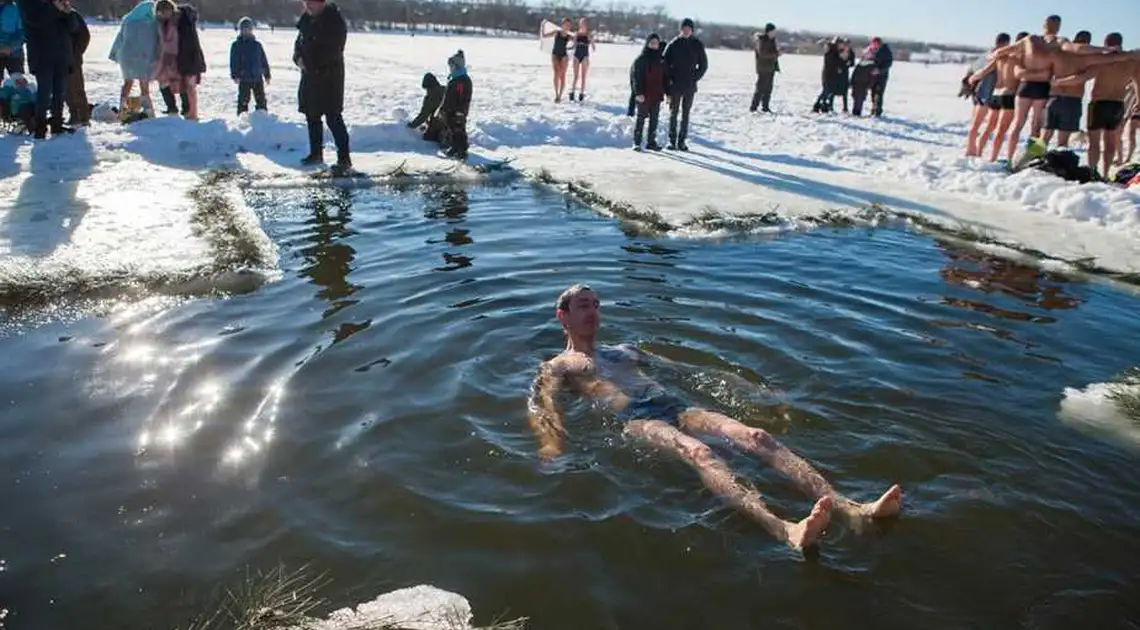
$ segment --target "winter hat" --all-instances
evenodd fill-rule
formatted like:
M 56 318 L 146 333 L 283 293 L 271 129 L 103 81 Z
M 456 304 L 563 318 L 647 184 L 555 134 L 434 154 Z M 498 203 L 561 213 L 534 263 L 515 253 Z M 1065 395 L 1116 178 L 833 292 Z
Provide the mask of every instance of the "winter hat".
M 691 29 L 695 30 L 695 25 L 694 21 L 690 18 L 684 18 L 681 24 L 681 28 L 689 27 Z
M 239 30 L 254 30 L 254 20 L 249 17 L 243 17 L 238 21 L 238 26 Z
M 432 73 L 429 72 L 424 74 L 422 82 L 422 87 L 425 89 L 432 87 L 440 86 L 440 83 L 437 77 Z
M 777 28 L 775 24 L 773 23 L 767 23 L 765 27 L 765 33 L 769 33 L 773 31 Z
M 646 42 L 646 46 L 648 46 L 649 42 L 656 40 L 660 43 L 660 38 L 658 34 L 656 33 L 650 33 L 647 38 Z
M 461 48 L 457 53 L 448 59 L 449 66 L 456 68 L 465 68 L 466 64 L 465 55 Z

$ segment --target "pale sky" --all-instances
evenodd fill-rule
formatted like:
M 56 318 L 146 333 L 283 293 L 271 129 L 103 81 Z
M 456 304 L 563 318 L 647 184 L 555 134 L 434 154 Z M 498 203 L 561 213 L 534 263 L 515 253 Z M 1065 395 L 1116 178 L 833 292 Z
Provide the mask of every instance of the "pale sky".
M 1106 34 L 1114 30 L 1123 33 L 1125 48 L 1140 48 L 1140 0 L 882 0 L 662 0 L 670 14 L 679 18 L 688 16 L 698 20 L 760 26 L 770 21 L 782 28 L 930 41 L 957 43 L 986 47 L 991 46 L 997 33 L 1003 31 L 1015 36 L 1018 31 L 1040 32 L 1043 19 L 1051 13 L 1062 16 L 1062 35 L 1070 37 L 1079 30 L 1089 30 L 1093 35 L 1093 44 L 1101 44 Z M 632 0 L 637 4 L 648 6 L 656 5 L 658 0 Z M 605 0 L 594 0 L 594 6 L 603 7 Z

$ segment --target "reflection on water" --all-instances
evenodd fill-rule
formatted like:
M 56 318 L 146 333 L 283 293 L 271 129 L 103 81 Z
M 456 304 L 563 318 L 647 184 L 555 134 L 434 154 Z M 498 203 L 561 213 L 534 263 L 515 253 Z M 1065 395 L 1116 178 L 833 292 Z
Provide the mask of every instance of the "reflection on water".
M 1036 605 L 1040 596 L 1079 587 L 1102 594 L 1087 617 L 1121 627 L 1113 603 L 1127 600 L 1140 516 L 1134 457 L 1051 420 L 1063 388 L 1101 381 L 1140 357 L 1140 339 L 1131 334 L 1137 299 L 903 232 L 830 231 L 751 242 L 662 241 L 623 233 L 615 223 L 523 188 L 443 188 L 426 191 L 262 191 L 251 200 L 282 252 L 283 280 L 249 295 L 162 305 L 113 318 L 45 328 L 6 342 L 0 361 L 0 394 L 9 402 L 0 418 L 0 506 L 1 541 L 18 541 L 0 551 L 0 606 L 29 627 L 72 628 L 98 616 L 106 627 L 179 628 L 198 608 L 183 597 L 228 584 L 245 569 L 309 563 L 335 578 L 330 606 L 346 605 L 399 585 L 434 583 L 466 594 L 486 625 L 497 612 L 530 617 L 533 630 L 741 628 L 846 628 L 855 609 L 884 629 L 1004 627 L 1032 610 L 1032 622 L 1048 628 L 1059 607 Z M 624 448 L 619 426 L 570 426 L 581 448 L 556 465 L 542 466 L 524 412 L 535 367 L 559 348 L 561 335 L 551 311 L 556 294 L 577 280 L 596 286 L 606 304 L 602 343 L 632 342 L 676 362 L 652 369 L 663 384 L 698 403 L 778 434 L 848 495 L 864 499 L 897 482 L 907 491 L 907 510 L 895 528 L 868 536 L 833 527 L 816 562 L 809 565 L 710 497 L 687 467 Z M 760 461 L 728 451 L 731 467 L 760 489 L 778 514 L 804 514 L 811 504 Z

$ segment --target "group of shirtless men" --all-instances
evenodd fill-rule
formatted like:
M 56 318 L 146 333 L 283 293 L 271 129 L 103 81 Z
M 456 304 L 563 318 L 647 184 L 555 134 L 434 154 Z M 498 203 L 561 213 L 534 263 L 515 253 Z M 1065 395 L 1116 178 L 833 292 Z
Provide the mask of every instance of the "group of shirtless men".
M 968 79 L 974 87 L 992 72 L 996 74 L 993 94 L 987 103 L 977 103 L 967 142 L 967 156 L 981 156 L 992 134 L 996 131 L 989 159 L 996 162 L 1007 134 L 1006 159 L 1013 165 L 1022 132 L 1031 116 L 1031 136 L 1048 144 L 1056 130 L 1059 147 L 1067 147 L 1072 134 L 1079 131 L 1087 81 L 1093 81 L 1087 121 L 1089 167 L 1105 178 L 1119 156 L 1122 129 L 1138 116 L 1135 111 L 1126 111 L 1125 101 L 1131 83 L 1140 84 L 1140 51 L 1123 52 L 1123 37 L 1118 33 L 1110 33 L 1105 37 L 1103 46 L 1092 46 L 1090 32 L 1082 31 L 1071 41 L 1060 36 L 1061 18 L 1055 15 L 1046 18 L 1043 35 L 1023 33 L 1011 44 L 1009 34 L 1000 34 L 985 66 Z M 984 121 L 986 129 L 978 135 Z

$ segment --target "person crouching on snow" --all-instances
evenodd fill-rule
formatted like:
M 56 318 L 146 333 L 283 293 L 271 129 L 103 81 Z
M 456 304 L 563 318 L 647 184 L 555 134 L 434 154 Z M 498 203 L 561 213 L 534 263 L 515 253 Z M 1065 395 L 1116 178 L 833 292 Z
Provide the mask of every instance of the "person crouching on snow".
M 238 98 L 237 113 L 240 115 L 248 111 L 251 92 L 255 101 L 256 110 L 267 111 L 267 103 L 264 87 L 271 82 L 271 70 L 263 46 L 255 37 L 253 19 L 244 16 L 238 23 L 239 35 L 231 45 L 230 58 L 231 79 L 238 85 Z
M 442 136 L 442 132 L 445 125 L 438 113 L 445 98 L 446 89 L 434 74 L 429 72 L 424 75 L 421 85 L 425 92 L 420 112 L 413 120 L 408 123 L 407 127 L 413 129 L 420 128 L 423 132 L 423 140 L 440 143 Z
M 27 129 L 31 130 L 34 123 L 36 98 L 37 94 L 35 85 L 22 73 L 14 73 L 9 76 L 0 87 L 0 119 L 7 120 L 15 120 L 21 122 Z
M 472 83 L 467 73 L 464 53 L 460 49 L 457 54 L 448 59 L 450 74 L 443 104 L 440 111 L 450 136 L 450 147 L 446 155 L 458 159 L 466 159 L 468 152 L 468 139 L 466 127 L 472 96 Z
M 159 0 L 155 5 L 155 13 L 159 24 L 160 52 L 157 78 L 160 86 L 169 87 L 172 94 L 185 94 L 188 106 L 185 115 L 187 120 L 198 120 L 198 100 L 197 89 L 201 76 L 207 69 L 198 34 L 196 9 L 188 5 L 176 5 L 170 0 Z
M 645 149 L 651 151 L 660 151 L 661 147 L 656 141 L 661 104 L 664 99 L 666 86 L 666 75 L 660 48 L 661 43 L 658 34 L 649 34 L 645 47 L 634 64 L 632 73 L 633 87 L 638 108 L 634 134 L 634 150 L 642 151 L 642 133 L 647 118 L 649 123 L 648 140 L 645 145 Z

